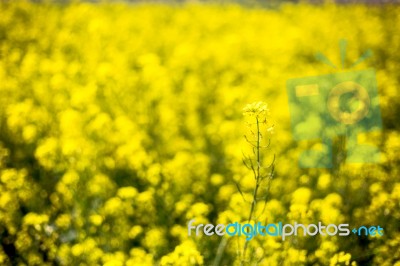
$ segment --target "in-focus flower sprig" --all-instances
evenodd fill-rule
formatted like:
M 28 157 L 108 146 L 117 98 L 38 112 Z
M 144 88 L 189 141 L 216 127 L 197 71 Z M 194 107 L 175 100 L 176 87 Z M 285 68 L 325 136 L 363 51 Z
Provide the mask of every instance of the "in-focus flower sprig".
M 243 154 L 243 162 L 245 166 L 253 172 L 255 182 L 248 219 L 248 223 L 254 218 L 258 202 L 263 200 L 264 204 L 263 213 L 265 209 L 265 204 L 269 195 L 270 185 L 274 172 L 275 154 L 271 163 L 267 166 L 263 166 L 262 150 L 269 149 L 270 147 L 270 140 L 268 137 L 268 144 L 265 144 L 263 138 L 263 132 L 265 131 L 271 135 L 273 127 L 269 125 L 269 110 L 267 104 L 261 101 L 246 105 L 243 109 L 243 115 L 248 118 L 247 124 L 251 133 L 251 139 L 246 134 L 244 137 L 252 149 L 252 155 Z M 249 261 L 246 257 L 246 251 L 248 247 L 248 242 L 246 241 L 244 245 L 241 257 L 241 265 L 244 265 L 245 261 Z M 240 193 L 243 195 L 239 185 L 237 184 Z M 264 188 L 264 192 L 260 192 L 260 188 Z

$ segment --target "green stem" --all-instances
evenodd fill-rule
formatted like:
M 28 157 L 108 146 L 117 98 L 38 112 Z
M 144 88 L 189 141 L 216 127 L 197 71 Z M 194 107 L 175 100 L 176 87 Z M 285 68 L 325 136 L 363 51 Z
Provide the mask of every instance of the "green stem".
M 253 193 L 253 197 L 249 214 L 248 218 L 248 222 L 250 222 L 257 203 L 257 194 L 259 186 L 260 172 L 260 164 L 261 166 L 260 157 L 260 144 L 261 140 L 260 135 L 260 127 L 258 117 L 256 117 L 257 131 L 257 141 L 256 150 L 257 170 L 256 175 L 255 180 L 256 178 L 256 184 Z M 245 262 L 246 257 L 246 253 L 248 246 L 248 242 L 246 239 L 246 241 L 243 248 L 242 257 L 240 265 L 243 266 Z

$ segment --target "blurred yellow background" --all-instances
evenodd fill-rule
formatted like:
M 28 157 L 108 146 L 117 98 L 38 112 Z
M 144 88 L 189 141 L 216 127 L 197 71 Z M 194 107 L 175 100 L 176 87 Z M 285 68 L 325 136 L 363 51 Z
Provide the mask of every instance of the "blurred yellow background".
M 281 238 L 257 237 L 249 243 L 250 265 L 393 265 L 400 260 L 400 135 L 399 128 L 400 96 L 399 92 L 400 74 L 400 7 L 388 5 L 285 4 L 272 9 L 248 7 L 231 4 L 97 4 L 83 3 L 57 4 L 5 1 L 0 6 L 0 265 L 213 265 L 221 241 L 221 237 L 187 236 L 187 223 L 190 219 L 213 224 L 246 221 L 254 180 L 251 172 L 242 163 L 246 129 L 242 108 L 248 103 L 264 100 L 268 105 L 274 130 L 265 161 L 276 155 L 275 171 L 262 220 L 309 223 L 348 223 L 352 226 L 379 225 L 385 229 L 384 237 L 296 237 L 282 243 Z M 318 143 L 293 141 L 285 82 L 291 78 L 340 72 L 321 63 L 313 56 L 319 51 L 340 66 L 339 39 L 348 39 L 347 63 L 353 62 L 368 48 L 375 54 L 355 69 L 376 68 L 383 124 L 382 132 L 364 137 L 364 141 L 376 144 L 384 155 L 380 164 L 349 165 L 342 164 L 333 169 L 299 169 L 298 154 Z M 219 265 L 237 265 L 244 238 L 229 238 Z M 242 195 L 235 184 L 240 184 Z

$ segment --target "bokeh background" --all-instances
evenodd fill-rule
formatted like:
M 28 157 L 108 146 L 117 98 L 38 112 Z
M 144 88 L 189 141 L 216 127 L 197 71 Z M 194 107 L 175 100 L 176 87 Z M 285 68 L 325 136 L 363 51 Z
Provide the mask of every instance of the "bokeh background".
M 1 1 L 0 9 L 0 265 L 237 265 L 245 238 L 197 237 L 187 235 L 187 222 L 194 218 L 199 223 L 228 223 L 247 220 L 254 181 L 252 174 L 241 162 L 246 145 L 243 136 L 247 130 L 242 110 L 247 103 L 265 101 L 270 109 L 270 121 L 274 126 L 270 149 L 263 151 L 266 165 L 275 153 L 275 171 L 260 220 L 271 222 L 330 223 L 348 223 L 352 226 L 379 225 L 385 229 L 384 237 L 292 237 L 283 242 L 279 237 L 257 237 L 250 241 L 247 265 L 400 265 L 400 127 L 399 123 L 400 101 L 399 85 L 400 81 L 400 7 L 392 4 L 275 3 L 271 5 L 226 3 L 119 3 L 39 2 Z M 299 169 L 298 160 L 300 152 L 319 144 L 312 141 L 294 142 L 291 130 L 286 85 L 287 79 L 341 72 L 314 59 L 317 52 L 322 52 L 335 64 L 340 65 L 338 42 L 341 38 L 348 40 L 347 59 L 348 66 L 369 48 L 375 54 L 354 69 L 359 70 L 372 68 L 376 70 L 383 124 L 382 131 L 361 136 L 359 141 L 376 144 L 382 152 L 381 163 L 350 165 L 339 160 L 343 153 L 344 139 L 334 141 L 336 163 L 333 169 Z

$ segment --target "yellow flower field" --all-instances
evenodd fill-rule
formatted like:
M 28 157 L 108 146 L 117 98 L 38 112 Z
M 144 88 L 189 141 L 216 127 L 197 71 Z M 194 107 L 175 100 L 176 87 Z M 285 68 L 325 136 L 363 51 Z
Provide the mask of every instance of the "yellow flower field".
M 0 265 L 240 265 L 400 265 L 400 92 L 400 6 L 330 5 L 285 4 L 274 9 L 253 8 L 231 4 L 96 4 L 84 3 L 56 4 L 4 1 L 0 6 Z M 315 141 L 295 141 L 292 134 L 286 84 L 288 79 L 342 72 L 338 42 L 342 39 L 348 40 L 346 63 L 348 67 L 370 48 L 374 55 L 356 66 L 354 70 L 375 69 L 383 124 L 382 131 L 361 135 L 358 141 L 373 143 L 381 150 L 381 162 L 376 164 L 346 164 L 337 159 L 333 168 L 300 168 L 297 162 L 302 151 L 319 144 Z M 382 237 L 364 236 L 293 236 L 284 241 L 277 237 L 255 237 L 247 243 L 247 257 L 242 257 L 245 237 L 188 236 L 188 221 L 194 219 L 199 223 L 225 224 L 248 221 L 255 183 L 252 170 L 243 163 L 243 155 L 252 152 L 243 135 L 250 136 L 243 110 L 247 103 L 266 102 L 269 112 L 260 104 L 248 107 L 245 112 L 259 111 L 268 117 L 267 133 L 271 147 L 262 150 L 262 165 L 269 165 L 275 156 L 274 171 L 269 183 L 258 191 L 267 198 L 260 199 L 254 210 L 259 221 L 294 223 L 347 223 L 351 226 L 382 226 L 385 232 Z M 339 68 L 331 67 L 314 58 L 321 52 Z M 334 141 L 335 156 L 340 156 L 343 148 L 340 138 Z

